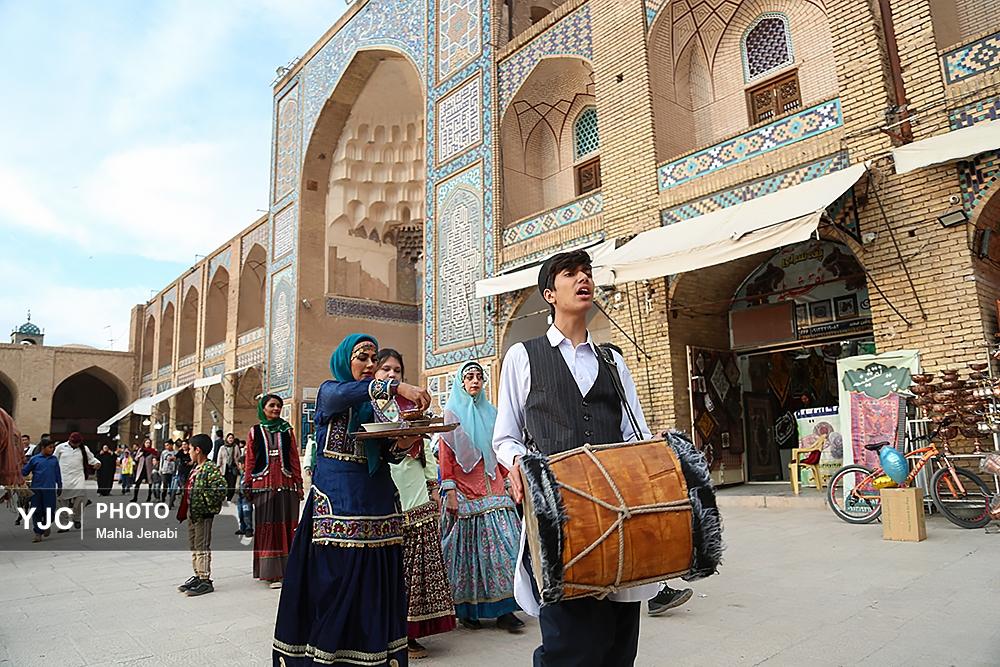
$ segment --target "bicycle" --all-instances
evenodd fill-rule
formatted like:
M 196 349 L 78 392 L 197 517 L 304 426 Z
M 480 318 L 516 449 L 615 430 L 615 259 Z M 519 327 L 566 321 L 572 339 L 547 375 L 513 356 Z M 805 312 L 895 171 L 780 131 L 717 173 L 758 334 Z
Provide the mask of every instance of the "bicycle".
M 904 455 L 910 465 L 910 471 L 904 482 L 895 486 L 902 488 L 910 486 L 923 467 L 933 460 L 941 467 L 931 476 L 929 493 L 935 506 L 949 521 L 960 527 L 970 529 L 983 527 L 990 523 L 989 501 L 992 494 L 984 481 L 971 471 L 956 466 L 931 441 L 928 446 L 916 449 Z M 873 470 L 858 464 L 843 466 L 831 477 L 826 494 L 827 503 L 837 517 L 851 524 L 868 524 L 879 518 L 882 510 L 880 492 L 874 481 L 886 474 L 879 465 Z M 877 452 L 889 442 L 865 444 L 865 449 Z M 854 478 L 849 491 L 846 484 L 852 474 Z M 925 436 L 921 439 L 930 440 L 932 436 Z

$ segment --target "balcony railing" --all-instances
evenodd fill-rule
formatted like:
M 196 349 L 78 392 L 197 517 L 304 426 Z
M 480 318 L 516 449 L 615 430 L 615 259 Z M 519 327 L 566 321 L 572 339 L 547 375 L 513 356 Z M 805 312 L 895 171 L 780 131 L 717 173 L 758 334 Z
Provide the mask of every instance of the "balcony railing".
M 147 382 L 153 379 L 154 375 L 152 371 L 150 371 L 142 375 L 142 382 Z
M 237 340 L 237 345 L 240 346 L 246 345 L 262 339 L 264 335 L 264 327 L 260 327 L 246 332 L 240 335 Z
M 225 340 L 207 347 L 205 346 L 202 357 L 205 360 L 216 358 L 223 355 L 225 351 Z
M 168 364 L 159 368 L 157 372 L 157 377 L 169 376 L 172 372 L 172 365 Z
M 603 212 L 603 199 L 600 191 L 594 191 L 567 203 L 522 219 L 503 231 L 502 240 L 504 246 L 509 246 L 559 228 L 599 214 Z
M 179 359 L 178 364 L 178 368 L 184 368 L 191 365 L 195 364 L 198 360 L 197 354 L 191 354 L 186 356 Z

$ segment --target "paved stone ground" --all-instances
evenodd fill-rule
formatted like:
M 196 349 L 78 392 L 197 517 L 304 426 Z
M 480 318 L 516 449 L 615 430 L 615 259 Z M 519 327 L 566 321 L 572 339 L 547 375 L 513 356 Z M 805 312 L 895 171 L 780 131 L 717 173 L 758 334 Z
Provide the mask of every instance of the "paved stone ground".
M 1000 535 L 958 529 L 939 519 L 928 520 L 928 540 L 920 544 L 882 542 L 880 526 L 849 526 L 822 510 L 730 507 L 725 512 L 728 552 L 721 575 L 694 585 L 696 596 L 684 607 L 660 618 L 643 618 L 638 665 L 998 665 L 1000 659 Z M 173 589 L 189 575 L 189 557 L 178 553 L 50 553 L 0 552 L 0 664 L 21 667 L 36 665 L 270 665 L 270 640 L 278 593 L 251 579 L 248 555 L 234 552 L 216 554 L 213 565 L 217 593 L 188 599 Z M 425 641 L 433 656 L 416 664 L 442 666 L 527 665 L 538 638 L 537 625 L 530 621 L 526 632 L 517 637 L 489 628 L 476 632 L 461 630 Z

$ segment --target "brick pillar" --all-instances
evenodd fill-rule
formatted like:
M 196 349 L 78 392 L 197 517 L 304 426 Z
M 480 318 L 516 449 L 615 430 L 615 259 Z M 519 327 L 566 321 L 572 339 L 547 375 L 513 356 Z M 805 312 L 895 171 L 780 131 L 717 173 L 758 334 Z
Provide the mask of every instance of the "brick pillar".
M 854 163 L 876 157 L 874 183 L 857 186 L 861 232 L 876 232 L 875 241 L 862 246 L 851 242 L 852 249 L 884 294 L 869 280 L 875 338 L 879 350 L 920 349 L 923 366 L 931 371 L 972 360 L 983 337 L 971 260 L 964 227 L 944 229 L 936 219 L 952 207 L 947 198 L 960 192 L 954 165 L 928 168 L 897 176 L 887 154 L 893 145 L 889 136 L 878 129 L 886 124 L 885 112 L 893 103 L 889 73 L 876 1 L 832 0 L 828 3 L 844 122 L 844 145 Z M 916 111 L 943 95 L 943 86 L 931 55 L 933 47 L 928 0 L 897 0 L 892 3 L 907 97 Z M 916 126 L 917 139 L 933 130 Z M 890 302 L 909 320 L 909 325 L 891 309 Z M 912 288 L 904 270 L 904 262 L 914 283 Z M 890 227 L 899 246 L 898 253 L 890 232 Z
M 590 3 L 595 84 L 601 142 L 602 191 L 604 199 L 605 229 L 609 237 L 633 234 L 658 225 L 658 196 L 656 180 L 656 163 L 652 100 L 646 54 L 644 6 L 642 0 L 595 0 Z
M 590 4 L 594 71 L 600 133 L 604 230 L 609 238 L 631 235 L 659 226 L 659 201 L 656 178 L 656 153 L 653 109 L 646 49 L 646 27 L 644 3 L 640 0 L 592 0 Z M 643 346 L 653 359 L 638 358 L 633 345 L 612 325 L 612 340 L 625 351 L 625 358 L 633 375 L 651 427 L 665 425 L 657 411 L 662 408 L 655 396 L 673 393 L 669 373 L 669 349 L 664 321 L 663 288 L 657 289 L 655 309 L 647 315 L 644 306 L 645 286 L 628 285 L 619 287 L 624 297 L 618 310 L 609 310 L 611 317 Z M 648 391 L 647 370 L 654 379 L 655 391 Z

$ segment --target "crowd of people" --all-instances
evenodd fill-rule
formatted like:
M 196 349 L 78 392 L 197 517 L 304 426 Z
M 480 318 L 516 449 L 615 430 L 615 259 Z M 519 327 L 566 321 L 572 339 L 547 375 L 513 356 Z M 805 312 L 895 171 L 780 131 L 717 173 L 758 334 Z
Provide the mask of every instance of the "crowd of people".
M 270 393 L 259 398 L 258 422 L 243 441 L 219 431 L 166 442 L 161 452 L 149 441 L 126 448 L 103 445 L 97 456 L 81 445 L 78 433 L 57 446 L 45 438 L 25 453 L 24 474 L 57 493 L 32 496 L 35 506 L 53 506 L 57 495 L 72 508 L 78 529 L 83 480 L 91 466 L 97 473 L 99 493 L 109 496 L 116 481 L 135 503 L 145 483 L 147 501 L 180 502 L 177 519 L 187 521 L 193 573 L 178 589 L 191 597 L 211 592 L 211 535 L 213 520 L 227 500 L 235 499 L 241 536 L 254 538 L 253 577 L 281 589 L 273 643 L 273 664 L 286 666 L 322 664 L 399 665 L 428 654 L 420 639 L 462 626 L 478 631 L 489 618 L 500 629 L 518 633 L 524 624 L 515 611 L 539 616 L 543 643 L 534 654 L 535 665 L 632 664 L 637 650 L 639 601 L 648 600 L 651 615 L 686 602 L 692 591 L 641 586 L 604 597 L 588 597 L 541 606 L 528 569 L 519 508 L 523 492 L 517 466 L 530 446 L 546 455 L 577 446 L 576 434 L 598 443 L 650 438 L 632 381 L 620 353 L 606 352 L 608 361 L 602 365 L 584 324 L 593 289 L 586 253 L 569 253 L 543 264 L 538 288 L 551 307 L 554 323 L 545 336 L 513 347 L 504 360 L 496 408 L 486 397 L 487 372 L 478 361 L 467 361 L 458 370 L 444 409 L 444 421 L 458 428 L 429 437 L 361 438 L 366 424 L 398 421 L 406 411 L 421 413 L 431 405 L 427 390 L 405 382 L 404 357 L 367 334 L 348 335 L 334 351 L 329 362 L 332 378 L 319 386 L 315 410 L 315 438 L 304 467 L 312 482 L 307 495 L 293 426 L 281 417 L 284 399 Z M 581 422 L 568 428 L 557 412 L 567 391 L 584 401 Z

